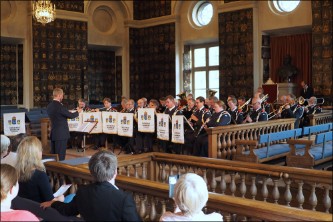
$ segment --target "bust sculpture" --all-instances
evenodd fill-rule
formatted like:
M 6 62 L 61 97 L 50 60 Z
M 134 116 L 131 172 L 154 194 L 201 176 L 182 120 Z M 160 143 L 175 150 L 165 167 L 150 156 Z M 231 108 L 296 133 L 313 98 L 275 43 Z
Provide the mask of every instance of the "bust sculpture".
M 291 64 L 291 57 L 290 55 L 286 55 L 283 60 L 283 65 L 278 69 L 277 73 L 280 78 L 281 82 L 287 82 L 287 83 L 291 82 L 292 79 L 297 75 L 298 71 L 298 70 L 295 66 Z

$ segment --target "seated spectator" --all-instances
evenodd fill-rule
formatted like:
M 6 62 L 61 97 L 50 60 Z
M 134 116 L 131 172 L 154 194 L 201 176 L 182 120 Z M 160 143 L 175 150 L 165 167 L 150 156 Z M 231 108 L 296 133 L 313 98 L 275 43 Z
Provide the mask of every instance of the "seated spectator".
M 11 203 L 13 199 L 17 196 L 19 188 L 18 181 L 18 176 L 16 171 L 15 168 L 7 164 L 1 164 L 1 221 L 39 221 L 39 219 L 34 215 L 31 212 L 23 210 L 15 210 L 11 209 Z
M 202 209 L 206 204 L 208 200 L 208 191 L 207 186 L 203 178 L 193 173 L 187 173 L 189 174 L 182 175 L 175 185 L 174 190 L 174 200 L 176 205 L 176 209 L 174 213 L 167 211 L 161 216 L 160 221 L 222 221 L 222 215 L 218 213 L 204 214 Z
M 88 185 L 79 186 L 76 195 L 70 203 L 64 203 L 57 201 L 50 201 L 40 204 L 44 208 L 51 206 L 56 209 L 62 214 L 68 216 L 74 216 L 80 214 L 83 219 L 87 221 L 141 221 L 141 219 L 137 213 L 134 201 L 131 195 L 120 190 L 115 184 L 115 180 L 117 173 L 117 158 L 111 151 L 103 150 L 94 154 L 89 161 L 88 166 L 92 176 L 96 182 Z
M 53 200 L 53 199 L 63 201 L 65 197 L 62 195 L 58 197 L 54 198 L 47 174 L 45 172 L 45 167 L 42 161 L 42 145 L 40 141 L 37 137 L 33 136 L 29 136 L 24 138 L 21 142 L 18 147 L 17 154 L 17 159 L 16 168 L 18 172 L 20 189 L 18 195 L 18 196 L 32 200 L 40 203 L 43 202 Z
M 16 154 L 17 148 L 18 146 L 21 141 L 26 135 L 27 134 L 22 133 L 15 136 L 11 139 L 10 140 L 9 150 L 8 155 L 1 159 L 1 164 L 8 164 L 14 167 L 15 167 L 17 159 L 17 152 Z M 7 139 L 3 140 L 2 137 L 4 135 L 1 135 L 1 143 L 5 142 L 6 140 Z
M 10 145 L 10 139 L 6 136 L 5 135 L 1 135 L 1 163 L 3 163 L 2 160 L 4 158 L 8 155 L 8 148 Z

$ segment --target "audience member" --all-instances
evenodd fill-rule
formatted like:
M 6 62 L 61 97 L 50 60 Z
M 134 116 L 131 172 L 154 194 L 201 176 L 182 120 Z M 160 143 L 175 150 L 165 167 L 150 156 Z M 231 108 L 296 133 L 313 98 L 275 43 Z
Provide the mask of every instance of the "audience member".
M 10 145 L 10 140 L 7 136 L 3 135 L 1 135 L 1 162 L 2 164 L 2 159 L 8 155 L 8 148 Z
M 47 174 L 45 172 L 45 167 L 42 161 L 42 145 L 40 141 L 37 137 L 33 136 L 26 136 L 21 142 L 18 147 L 17 154 L 17 159 L 16 168 L 18 172 L 20 189 L 18 196 L 25 198 L 30 199 L 37 202 L 42 202 L 49 201 L 54 199 L 64 201 L 64 196 L 62 195 L 56 198 L 54 198 Z
M 175 185 L 174 190 L 174 200 L 176 205 L 176 209 L 174 213 L 170 212 L 166 212 L 161 216 L 160 221 L 222 221 L 222 215 L 218 213 L 204 214 L 202 209 L 206 204 L 208 200 L 208 191 L 207 186 L 203 178 L 193 173 L 187 173 L 189 174 L 182 175 Z
M 88 185 L 83 185 L 79 187 L 75 196 L 70 203 L 64 203 L 57 201 L 50 201 L 40 204 L 44 208 L 51 206 L 64 215 L 71 216 L 80 214 L 83 219 L 89 221 L 141 221 L 141 219 L 137 213 L 134 201 L 131 195 L 120 190 L 115 184 L 115 179 L 117 175 L 117 157 L 111 151 L 103 150 L 94 154 L 89 161 L 88 166 L 92 176 L 96 182 Z
M 1 164 L 1 221 L 39 221 L 39 220 L 35 215 L 28 211 L 22 210 L 13 210 L 11 207 L 11 203 L 13 199 L 17 196 L 19 188 L 18 181 L 18 176 L 16 171 L 15 168 L 10 165 L 6 164 Z
M 15 136 L 11 139 L 10 140 L 9 150 L 8 155 L 2 158 L 1 160 L 1 164 L 8 164 L 14 167 L 15 167 L 17 159 L 17 152 L 16 154 L 17 148 L 18 146 L 21 141 L 26 135 L 27 134 L 21 133 Z M 4 141 L 1 136 L 1 143 Z

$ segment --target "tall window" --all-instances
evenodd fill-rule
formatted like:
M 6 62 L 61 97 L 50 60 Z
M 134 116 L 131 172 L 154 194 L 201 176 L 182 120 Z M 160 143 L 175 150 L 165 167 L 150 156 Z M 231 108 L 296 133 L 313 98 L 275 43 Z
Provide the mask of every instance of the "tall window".
M 219 47 L 216 42 L 216 44 L 208 44 L 197 46 L 193 46 L 191 52 L 192 50 L 192 69 L 193 77 L 192 75 L 193 85 L 192 85 L 195 98 L 199 96 L 207 97 L 209 89 L 217 91 L 215 96 L 219 97 Z

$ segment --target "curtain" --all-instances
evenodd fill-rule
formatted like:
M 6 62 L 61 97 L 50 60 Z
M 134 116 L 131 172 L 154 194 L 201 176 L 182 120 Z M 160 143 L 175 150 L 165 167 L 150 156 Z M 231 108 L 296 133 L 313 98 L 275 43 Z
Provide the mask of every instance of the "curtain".
M 306 34 L 302 34 L 287 36 L 278 36 L 276 37 L 272 36 L 270 44 L 271 50 L 271 63 L 270 76 L 272 80 L 276 83 L 282 82 L 277 74 L 278 68 L 282 66 L 284 57 L 289 54 L 292 57 L 291 64 L 297 67 L 298 73 L 295 78 L 293 82 L 299 85 L 302 80 L 311 85 L 312 75 L 312 37 L 310 32 Z

